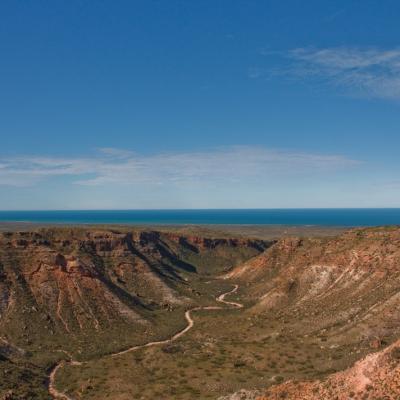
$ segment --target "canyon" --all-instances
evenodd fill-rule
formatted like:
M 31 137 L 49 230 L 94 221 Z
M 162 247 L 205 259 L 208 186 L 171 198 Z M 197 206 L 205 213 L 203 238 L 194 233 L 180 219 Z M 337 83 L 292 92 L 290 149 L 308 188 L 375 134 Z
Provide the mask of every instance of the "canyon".
M 201 229 L 184 232 L 172 229 L 50 227 L 27 231 L 0 233 L 0 398 L 7 399 L 221 399 L 227 400 L 246 399 L 397 399 L 400 395 L 400 227 L 354 229 L 331 236 L 262 238 L 222 232 L 205 234 Z

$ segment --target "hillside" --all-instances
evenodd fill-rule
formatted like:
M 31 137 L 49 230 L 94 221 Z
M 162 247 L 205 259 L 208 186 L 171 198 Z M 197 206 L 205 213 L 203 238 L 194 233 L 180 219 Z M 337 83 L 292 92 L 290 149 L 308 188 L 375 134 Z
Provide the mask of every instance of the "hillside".
M 228 266 L 242 261 L 262 251 L 267 244 L 261 240 L 239 239 L 220 239 L 191 236 L 183 237 L 174 233 L 150 231 L 123 231 L 72 229 L 45 229 L 35 232 L 22 232 L 4 233 L 0 235 L 0 352 L 0 369 L 6 371 L 10 379 L 0 383 L 0 390 L 14 390 L 26 396 L 24 385 L 28 390 L 36 386 L 42 398 L 47 398 L 45 381 L 47 375 L 46 371 L 56 360 L 69 354 L 76 354 L 82 359 L 99 356 L 142 342 L 146 339 L 162 337 L 184 324 L 182 316 L 185 309 L 192 305 L 210 302 L 201 290 L 202 282 L 213 271 L 221 271 Z
M 323 377 L 343 368 L 347 369 L 324 380 L 301 384 L 284 384 L 270 391 L 263 399 L 288 398 L 292 399 L 347 398 L 377 399 L 384 395 L 394 399 L 400 396 L 400 376 L 398 351 L 400 331 L 400 230 L 396 228 L 377 228 L 350 231 L 336 238 L 313 239 L 297 238 L 282 239 L 258 256 L 231 270 L 225 277 L 244 284 L 241 300 L 248 301 L 247 315 L 259 318 L 274 318 L 280 324 L 279 335 L 290 337 L 295 333 L 305 347 L 308 341 L 312 342 L 314 355 L 308 359 L 310 374 L 305 378 L 321 378 L 313 372 L 323 358 L 326 371 L 321 370 Z M 291 382 L 301 377 L 290 375 Z M 364 356 L 366 360 L 352 364 Z M 393 345 L 384 351 L 389 344 Z
M 400 279 L 400 230 L 375 229 L 352 231 L 333 239 L 300 239 L 294 238 L 281 240 L 256 257 L 229 272 L 226 278 L 244 282 L 248 289 L 244 292 L 242 298 L 249 303 L 248 313 L 259 314 L 272 311 L 284 315 L 295 315 L 308 323 L 313 330 L 325 330 L 325 336 L 348 342 L 352 337 L 361 337 L 366 342 L 376 339 L 387 340 L 398 333 L 400 317 Z
M 0 381 L 0 394 L 7 399 L 163 399 L 187 400 L 192 399 L 250 400 L 289 399 L 397 399 L 400 395 L 400 228 L 375 228 L 351 230 L 337 236 L 311 237 L 284 237 L 269 241 L 236 236 L 201 236 L 192 227 L 186 230 L 98 229 L 47 228 L 36 231 L 3 233 L 0 238 L 0 372 L 6 379 Z

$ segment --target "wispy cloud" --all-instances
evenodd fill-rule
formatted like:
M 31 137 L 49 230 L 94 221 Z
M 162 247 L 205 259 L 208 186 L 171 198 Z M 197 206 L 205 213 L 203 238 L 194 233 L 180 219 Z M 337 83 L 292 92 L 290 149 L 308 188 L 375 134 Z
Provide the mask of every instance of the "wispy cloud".
M 285 175 L 310 174 L 323 170 L 334 170 L 354 166 L 359 162 L 339 155 L 331 155 L 275 150 L 259 147 L 236 146 L 200 152 L 188 152 L 166 153 L 151 155 L 141 155 L 125 150 L 109 148 L 99 150 L 95 156 L 80 158 L 64 158 L 33 156 L 22 156 L 10 158 L 0 156 L 0 185 L 25 186 L 34 185 L 41 181 L 52 178 L 69 177 L 74 184 L 84 185 L 108 185 L 117 184 L 121 185 L 150 184 L 158 185 L 165 184 L 197 183 L 212 181 L 234 182 L 244 179 L 264 179 L 270 176 Z
M 304 79 L 313 79 L 327 83 L 346 90 L 348 94 L 380 98 L 400 99 L 400 47 L 391 49 L 369 48 L 337 47 L 335 48 L 296 48 L 284 53 L 274 53 L 287 61 L 281 68 L 271 71 L 273 75 L 284 75 Z
M 313 49 L 301 48 L 295 49 L 289 52 L 289 57 L 298 63 L 297 67 L 297 72 L 304 76 L 315 76 L 328 79 L 330 82 L 348 89 L 353 93 L 367 96 L 396 99 L 400 98 L 400 48 L 385 50 L 375 48 L 365 49 L 341 47 L 340 48 L 320 49 Z

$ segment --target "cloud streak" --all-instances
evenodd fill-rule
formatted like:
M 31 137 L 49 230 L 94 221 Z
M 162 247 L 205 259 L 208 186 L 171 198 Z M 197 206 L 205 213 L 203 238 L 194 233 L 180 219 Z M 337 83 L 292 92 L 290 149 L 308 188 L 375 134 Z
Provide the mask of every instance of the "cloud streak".
M 352 167 L 360 162 L 338 155 L 328 155 L 268 149 L 260 147 L 236 146 L 200 152 L 181 152 L 146 155 L 141 155 L 125 150 L 109 148 L 105 149 L 99 149 L 96 155 L 91 157 L 74 158 L 31 156 L 22 156 L 10 158 L 0 156 L 0 185 L 21 186 L 31 186 L 48 179 L 69 178 L 74 184 L 88 186 L 129 185 L 146 184 L 154 185 L 211 182 L 238 182 L 242 180 L 257 179 L 261 180 L 276 176 L 295 176 L 299 174 L 314 174 L 319 171 L 335 170 Z
M 297 79 L 315 81 L 319 83 L 328 84 L 344 89 L 348 94 L 373 98 L 400 99 L 400 47 L 391 49 L 344 47 L 336 47 L 332 48 L 296 48 L 284 53 L 270 53 L 266 55 L 277 55 L 287 61 L 279 69 L 269 70 L 270 76 L 289 76 Z
M 288 57 L 297 63 L 294 69 L 299 75 L 313 77 L 311 76 L 326 78 L 329 82 L 347 89 L 355 94 L 381 98 L 400 99 L 400 48 L 385 50 L 375 48 L 365 49 L 341 47 L 339 48 L 317 49 L 298 48 L 289 52 Z

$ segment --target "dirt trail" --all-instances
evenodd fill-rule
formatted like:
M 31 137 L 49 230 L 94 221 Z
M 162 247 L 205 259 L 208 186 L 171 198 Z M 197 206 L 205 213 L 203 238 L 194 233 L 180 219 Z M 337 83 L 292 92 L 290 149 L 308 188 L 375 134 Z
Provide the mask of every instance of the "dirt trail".
M 233 289 L 230 291 L 220 295 L 216 300 L 220 302 L 224 303 L 228 305 L 231 305 L 237 308 L 242 308 L 243 306 L 243 304 L 235 302 L 231 302 L 227 301 L 224 300 L 225 296 L 231 294 L 235 293 L 238 290 L 239 286 L 240 285 L 235 284 Z
M 170 343 L 176 340 L 188 332 L 195 325 L 191 315 L 192 311 L 205 310 L 218 310 L 223 309 L 223 307 L 217 306 L 206 306 L 204 307 L 196 307 L 186 311 L 185 314 L 185 318 L 188 324 L 185 328 L 175 334 L 171 338 L 164 340 L 151 342 L 141 345 L 134 346 L 122 351 L 106 356 L 107 357 L 115 357 L 144 348 Z M 57 371 L 65 366 L 63 365 L 82 365 L 88 362 L 79 362 L 71 359 L 70 361 L 62 361 L 55 365 L 50 372 L 49 376 L 48 387 L 49 394 L 55 399 L 64 400 L 75 400 L 64 393 L 57 390 L 55 384 Z M 230 302 L 225 300 L 225 296 L 235 293 L 238 289 L 239 285 L 235 284 L 233 289 L 216 297 L 216 301 L 238 308 L 242 308 L 244 305 L 236 302 Z

